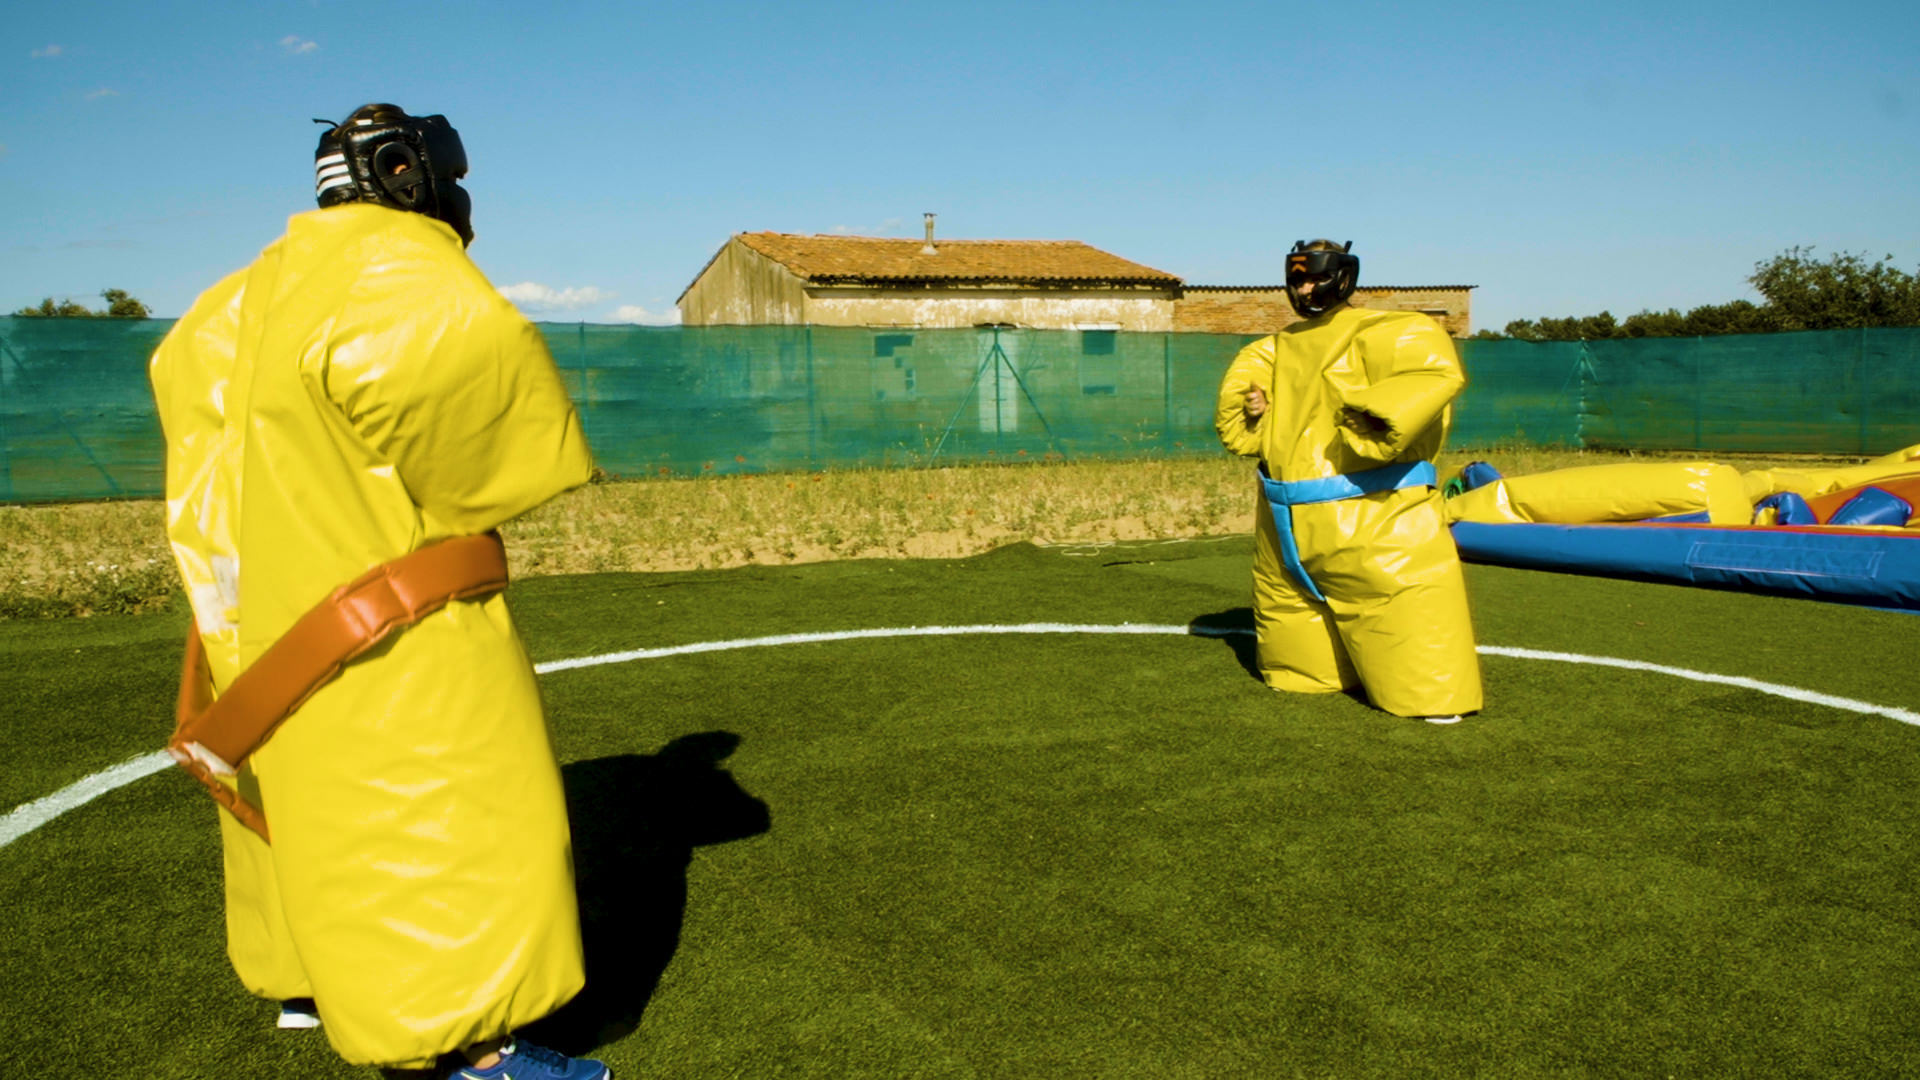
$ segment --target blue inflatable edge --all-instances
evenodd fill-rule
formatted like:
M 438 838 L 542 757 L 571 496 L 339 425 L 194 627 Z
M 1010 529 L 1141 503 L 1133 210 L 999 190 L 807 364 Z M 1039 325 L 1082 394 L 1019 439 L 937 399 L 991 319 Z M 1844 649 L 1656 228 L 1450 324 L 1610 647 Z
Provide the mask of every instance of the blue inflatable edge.
M 1765 527 L 1677 528 L 1649 525 L 1496 524 L 1461 522 L 1452 525 L 1453 537 L 1463 559 L 1504 566 L 1731 589 L 1920 612 L 1920 535 L 1848 533 L 1825 534 Z

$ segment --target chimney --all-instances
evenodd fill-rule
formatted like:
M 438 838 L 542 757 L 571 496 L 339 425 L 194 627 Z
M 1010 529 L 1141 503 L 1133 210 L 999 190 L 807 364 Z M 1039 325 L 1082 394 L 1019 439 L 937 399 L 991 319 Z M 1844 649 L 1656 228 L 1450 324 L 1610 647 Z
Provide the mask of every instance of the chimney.
M 937 254 L 934 238 L 934 225 L 936 214 L 932 212 L 926 212 L 924 216 L 925 226 L 925 243 L 921 250 L 922 254 L 932 255 Z

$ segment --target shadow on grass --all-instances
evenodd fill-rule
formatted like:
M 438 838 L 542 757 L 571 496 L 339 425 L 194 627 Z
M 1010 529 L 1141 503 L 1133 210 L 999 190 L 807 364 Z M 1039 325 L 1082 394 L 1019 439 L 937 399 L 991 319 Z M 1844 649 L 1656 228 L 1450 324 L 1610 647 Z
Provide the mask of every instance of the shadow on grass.
M 1254 632 L 1253 613 L 1251 607 L 1239 607 L 1220 612 L 1194 617 L 1189 624 L 1189 632 L 1197 636 L 1217 639 L 1231 649 L 1240 665 L 1251 678 L 1264 684 L 1265 680 L 1260 673 L 1257 656 L 1257 639 Z M 1370 700 L 1363 689 L 1355 687 L 1341 692 L 1349 698 L 1362 705 L 1370 705 Z
M 678 943 L 687 900 L 687 872 L 694 848 L 756 836 L 771 828 L 767 805 L 746 792 L 721 765 L 740 743 L 739 735 L 718 731 L 680 736 L 652 755 L 620 755 L 570 763 L 562 768 L 571 827 L 585 957 L 586 989 L 562 1009 L 526 1030 L 528 1039 L 577 1055 L 633 1032 Z
M 1195 617 L 1189 622 L 1189 632 L 1197 636 L 1217 639 L 1231 649 L 1243 669 L 1254 679 L 1260 679 L 1256 656 L 1256 639 L 1253 632 L 1253 613 L 1251 607 L 1239 607 L 1224 611 Z

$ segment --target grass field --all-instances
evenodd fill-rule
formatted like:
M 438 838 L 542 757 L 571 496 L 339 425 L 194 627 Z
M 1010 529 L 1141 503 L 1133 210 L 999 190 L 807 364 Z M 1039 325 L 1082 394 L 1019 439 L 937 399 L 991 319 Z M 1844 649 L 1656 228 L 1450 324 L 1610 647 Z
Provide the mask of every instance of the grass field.
M 1486 712 L 1450 729 L 1391 719 L 1348 696 L 1276 696 L 1242 667 L 1249 538 L 1005 549 L 954 561 L 874 559 L 724 570 L 538 577 L 514 585 L 513 603 L 537 662 L 780 634 L 1023 623 L 1199 625 L 1210 634 L 996 634 L 863 638 L 689 653 L 550 672 L 541 678 L 567 783 L 588 942 L 590 990 L 544 1034 L 634 1077 L 1859 1077 L 1915 1075 L 1920 1016 L 1920 730 L 1884 715 L 1644 670 L 1488 655 Z M 273 1031 L 269 1007 L 244 995 L 223 960 L 215 810 L 184 776 L 169 771 L 127 784 L 0 847 L 0 1039 L 7 1076 L 351 1077 L 317 1034 Z M 1610 657 L 1752 679 L 1909 712 L 1920 710 L 1920 618 L 1813 602 L 1470 566 L 1480 644 Z M 0 811 L 43 796 L 164 742 L 186 614 L 177 605 L 146 614 L 0 623 Z

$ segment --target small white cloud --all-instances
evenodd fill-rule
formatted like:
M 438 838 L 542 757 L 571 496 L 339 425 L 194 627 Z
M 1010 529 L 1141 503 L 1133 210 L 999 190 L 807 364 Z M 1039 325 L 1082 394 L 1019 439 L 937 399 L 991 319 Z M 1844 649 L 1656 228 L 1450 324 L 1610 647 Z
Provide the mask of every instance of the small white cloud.
M 57 44 L 50 44 L 44 47 L 31 50 L 31 58 L 58 58 L 63 54 L 64 48 Z
M 291 34 L 280 39 L 279 44 L 289 54 L 298 55 L 316 51 L 319 47 L 316 42 Z
M 680 323 L 680 314 L 677 308 L 659 312 L 653 312 L 639 305 L 621 305 L 612 312 L 611 321 L 618 323 L 628 323 L 652 325 L 676 325 Z
M 614 295 L 592 286 L 557 289 L 534 282 L 524 282 L 499 288 L 500 293 L 522 310 L 530 312 L 571 311 L 612 299 Z
M 84 95 L 86 100 L 97 100 L 110 97 L 115 97 L 120 96 L 119 91 L 106 87 L 100 87 Z

